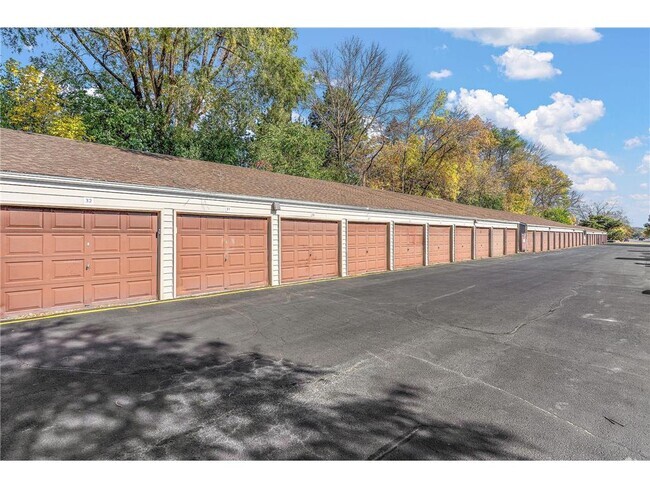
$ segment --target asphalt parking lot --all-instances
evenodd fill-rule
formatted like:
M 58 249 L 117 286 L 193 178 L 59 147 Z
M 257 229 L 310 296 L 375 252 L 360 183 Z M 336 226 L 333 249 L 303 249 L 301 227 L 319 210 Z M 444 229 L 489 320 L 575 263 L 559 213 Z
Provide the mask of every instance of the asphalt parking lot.
M 1 329 L 1 458 L 11 459 L 648 459 L 650 450 L 650 247 L 641 245 L 612 245 L 515 256 L 147 306 L 3 325 Z

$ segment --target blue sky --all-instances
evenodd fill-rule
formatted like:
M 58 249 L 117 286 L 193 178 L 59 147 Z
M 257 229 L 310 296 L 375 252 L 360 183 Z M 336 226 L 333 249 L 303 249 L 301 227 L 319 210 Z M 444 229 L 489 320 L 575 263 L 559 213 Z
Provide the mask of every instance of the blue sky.
M 314 48 L 331 48 L 346 38 L 354 35 L 367 42 L 376 42 L 393 55 L 401 51 L 408 53 L 416 72 L 434 87 L 446 90 L 451 94 L 452 102 L 500 125 L 518 129 L 525 137 L 546 147 L 551 160 L 571 176 L 575 186 L 589 201 L 615 201 L 627 213 L 633 225 L 640 226 L 648 219 L 650 200 L 648 196 L 650 179 L 650 29 L 465 29 L 456 31 L 435 29 L 327 29 L 298 29 L 298 55 L 307 59 Z
M 587 201 L 615 201 L 628 215 L 633 225 L 640 226 L 647 221 L 650 207 L 650 29 L 477 29 L 447 30 L 423 28 L 404 29 L 400 28 L 298 28 L 297 55 L 308 59 L 313 48 L 333 48 L 345 38 L 356 36 L 366 42 L 376 42 L 392 55 L 406 51 L 416 72 L 432 87 L 447 90 L 452 103 L 505 127 L 516 128 L 525 137 L 546 147 L 552 162 L 562 168 L 574 180 L 574 188 L 583 193 Z M 3 48 L 2 59 L 12 56 L 28 63 L 29 53 L 15 54 Z

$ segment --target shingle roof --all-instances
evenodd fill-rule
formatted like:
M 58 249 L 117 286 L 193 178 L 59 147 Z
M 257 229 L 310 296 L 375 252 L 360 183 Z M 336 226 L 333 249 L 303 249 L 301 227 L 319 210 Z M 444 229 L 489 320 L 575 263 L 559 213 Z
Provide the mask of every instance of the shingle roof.
M 420 212 L 440 215 L 513 221 L 559 227 L 573 227 L 537 217 L 471 206 L 452 202 L 333 182 L 286 175 L 255 169 L 123 149 L 116 147 L 0 128 L 0 167 L 1 171 L 75 178 L 80 179 L 217 193 L 290 200 L 376 209 Z

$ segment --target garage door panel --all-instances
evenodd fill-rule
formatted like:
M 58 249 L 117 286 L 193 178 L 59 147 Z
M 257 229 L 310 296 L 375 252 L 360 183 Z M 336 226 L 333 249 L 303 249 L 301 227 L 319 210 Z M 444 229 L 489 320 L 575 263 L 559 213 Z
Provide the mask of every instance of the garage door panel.
M 78 259 L 51 259 L 51 266 L 47 266 L 51 271 L 50 279 L 57 281 L 69 279 L 84 279 L 84 274 L 85 260 L 77 258 Z
M 452 230 L 451 226 L 429 226 L 429 249 L 428 260 L 429 264 L 446 263 L 451 262 L 451 234 Z
M 199 292 L 202 288 L 202 279 L 201 275 L 198 274 L 194 275 L 187 275 L 177 278 L 177 290 L 181 291 L 182 289 L 183 293 Z
M 232 271 L 228 275 L 228 281 L 227 285 L 238 287 L 244 285 L 246 282 L 246 273 L 243 271 L 236 272 Z
M 134 257 L 128 256 L 123 258 L 126 268 L 125 272 L 127 275 L 146 274 L 154 274 L 156 270 L 156 263 L 152 256 L 140 256 Z
M 504 255 L 504 229 L 492 229 L 492 256 L 500 256 Z
M 476 227 L 476 258 L 481 259 L 486 258 L 490 256 L 489 251 L 490 229 L 486 228 L 480 228 Z
M 202 287 L 203 290 L 208 291 L 223 290 L 226 286 L 226 282 L 225 277 L 223 272 L 216 273 L 206 273 L 204 277 L 204 283 Z
M 51 293 L 52 299 L 51 307 L 59 307 L 76 305 L 81 306 L 84 304 L 84 285 L 73 285 L 71 286 L 58 286 L 52 287 Z
M 120 257 L 109 257 L 105 258 L 90 258 L 90 267 L 89 271 L 91 271 L 90 275 L 94 278 L 118 277 L 121 276 L 120 262 L 121 263 Z
M 250 249 L 263 249 L 266 245 L 266 239 L 265 237 L 260 235 L 256 236 L 257 235 L 253 235 L 248 237 L 248 243 L 247 247 Z
M 259 270 L 257 271 L 250 271 L 249 274 L 249 279 L 250 283 L 260 286 L 266 284 L 266 273 L 263 271 Z
M 5 262 L 3 268 L 5 283 L 18 285 L 41 281 L 44 277 L 43 268 L 43 262 L 39 260 L 40 261 L 23 261 Z
M 201 235 L 202 244 L 201 245 L 203 250 L 218 250 L 223 251 L 226 247 L 226 243 L 223 235 Z M 230 248 L 230 241 L 229 246 Z
M 155 234 L 157 223 L 157 214 L 112 212 L 87 210 L 31 208 L 27 209 L 2 206 L 2 220 L 4 228 L 12 228 L 11 233 L 3 235 L 2 258 L 2 315 L 84 306 L 91 306 L 98 301 L 113 300 L 117 302 L 130 299 L 131 295 L 121 282 L 125 283 L 133 276 L 149 283 L 146 298 L 155 298 L 157 294 L 157 242 Z M 140 245 L 130 249 L 125 245 L 131 234 L 124 230 L 127 216 L 131 216 L 141 222 L 147 222 L 148 232 L 142 223 L 138 225 L 137 238 L 145 240 L 146 246 Z M 142 298 L 146 296 L 138 292 L 137 297 Z M 105 282 L 108 277 L 112 283 Z M 29 289 L 24 286 L 30 282 Z
M 118 212 L 100 212 L 98 213 L 94 213 L 87 216 L 89 220 L 89 230 L 92 231 L 122 231 L 122 215 Z
M 387 252 L 388 226 L 384 223 L 358 223 L 350 222 L 348 225 L 348 255 L 347 262 L 349 275 L 358 275 L 370 272 L 386 271 L 388 267 Z
M 204 268 L 209 269 L 221 269 L 225 267 L 226 262 L 224 253 L 213 253 L 209 254 L 204 254 Z M 201 256 L 199 255 L 197 256 L 199 264 L 196 269 L 201 269 Z
M 228 237 L 228 248 L 232 250 L 233 249 L 243 249 L 247 247 L 246 237 L 242 235 L 237 235 L 233 236 Z
M 73 210 L 62 210 L 50 213 L 52 220 L 51 231 L 84 231 L 86 227 L 85 224 L 86 216 L 84 212 Z
M 455 244 L 455 261 L 463 261 L 472 259 L 472 228 L 468 227 L 456 227 Z
M 45 214 L 39 209 L 15 208 L 10 212 L 3 212 L 3 216 L 1 220 L 3 233 L 8 231 L 17 230 L 44 230 L 45 226 Z
M 282 251 L 281 274 L 282 282 L 299 281 L 334 276 L 338 276 L 338 222 L 288 220 L 281 220 L 281 233 Z
M 44 235 L 30 235 L 4 234 L 2 239 L 3 241 L 3 248 L 2 252 L 4 257 L 36 254 L 40 254 L 44 253 Z
M 204 215 L 178 215 L 178 230 L 177 241 L 183 239 L 183 245 L 177 249 L 177 295 L 202 293 L 267 285 L 268 282 L 267 220 L 258 218 L 232 217 Z M 198 257 L 198 267 L 196 261 L 183 261 L 188 256 Z M 291 257 L 282 255 L 284 260 Z
M 91 283 L 89 291 L 90 295 L 89 301 L 96 303 L 98 302 L 115 301 L 120 300 L 120 281 L 110 281 L 112 282 L 95 283 Z
M 228 254 L 229 265 L 232 267 L 242 267 L 246 265 L 246 255 L 242 252 L 234 252 L 230 251 Z
M 122 216 L 125 221 L 125 231 L 138 231 L 155 232 L 157 228 L 157 219 L 155 215 L 149 214 L 127 213 Z
M 394 263 L 395 269 L 401 269 L 411 267 L 422 266 L 424 263 L 424 245 L 423 226 L 419 225 L 414 225 L 396 224 L 394 227 L 395 231 L 394 242 Z
M 197 215 L 182 215 L 177 218 L 177 229 L 181 234 L 181 231 L 190 230 L 201 230 L 202 221 L 202 217 Z
M 32 289 L 8 291 L 3 291 L 3 301 L 5 305 L 5 311 L 16 313 L 42 309 L 44 308 L 43 295 L 44 297 L 44 290 L 40 288 L 38 289 Z
M 122 249 L 121 243 L 122 241 L 122 235 L 118 234 L 99 235 L 95 234 L 97 235 L 92 235 L 91 241 L 92 253 L 120 253 Z
M 126 282 L 125 287 L 126 288 L 125 292 L 127 297 L 132 299 L 150 296 L 155 293 L 155 288 L 156 284 L 154 279 L 144 279 L 142 280 L 130 280 Z
M 43 237 L 45 238 L 46 247 L 45 252 L 55 254 L 84 254 L 86 246 L 86 239 L 84 234 L 65 234 L 53 235 L 47 234 Z
M 514 229 L 506 229 L 506 233 L 505 236 L 506 240 L 505 251 L 506 255 L 516 254 L 516 243 L 517 231 Z

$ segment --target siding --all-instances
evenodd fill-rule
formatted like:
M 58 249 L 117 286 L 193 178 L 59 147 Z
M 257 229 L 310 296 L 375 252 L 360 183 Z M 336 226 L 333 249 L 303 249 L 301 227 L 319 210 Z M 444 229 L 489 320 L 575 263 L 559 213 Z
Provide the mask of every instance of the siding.
M 176 229 L 175 224 L 175 211 L 171 208 L 165 208 L 160 213 L 160 233 L 159 237 L 160 255 L 160 272 L 159 276 L 160 298 L 165 299 L 173 298 L 175 295 L 175 236 Z
M 411 224 L 436 226 L 469 227 L 493 227 L 496 233 L 502 229 L 517 229 L 517 222 L 502 222 L 446 216 L 439 216 L 404 212 L 330 206 L 306 202 L 284 203 L 272 211 L 273 200 L 253 199 L 243 196 L 210 195 L 191 191 L 181 191 L 158 188 L 147 188 L 116 184 L 2 173 L 0 181 L 0 193 L 4 205 L 41 206 L 56 208 L 124 210 L 157 212 L 160 216 L 159 257 L 159 295 L 161 299 L 173 298 L 175 294 L 175 265 L 176 213 L 185 213 L 270 218 L 270 276 L 272 285 L 278 285 L 280 276 L 280 217 L 287 218 L 345 221 L 350 221 L 389 224 L 389 267 L 394 270 L 394 224 Z M 456 260 L 456 233 L 452 232 L 452 259 Z M 576 231 L 571 231 L 576 246 L 583 234 Z M 347 232 L 341 232 L 342 243 L 346 244 Z M 539 232 L 542 228 L 532 225 L 528 228 Z M 533 245 L 529 233 L 529 251 Z M 348 263 L 342 261 L 341 268 Z
M 340 224 L 340 247 L 339 251 L 340 257 L 340 273 L 342 277 L 348 276 L 347 261 L 347 255 L 348 223 L 347 219 L 343 219 Z
M 280 256 L 281 252 L 280 243 L 280 217 L 275 213 L 271 215 L 270 228 L 270 271 L 271 285 L 276 286 L 280 284 Z

